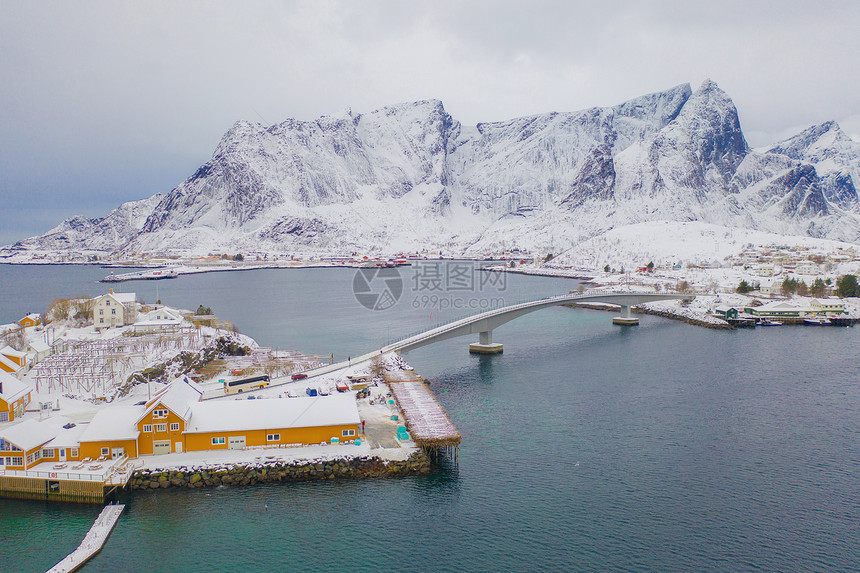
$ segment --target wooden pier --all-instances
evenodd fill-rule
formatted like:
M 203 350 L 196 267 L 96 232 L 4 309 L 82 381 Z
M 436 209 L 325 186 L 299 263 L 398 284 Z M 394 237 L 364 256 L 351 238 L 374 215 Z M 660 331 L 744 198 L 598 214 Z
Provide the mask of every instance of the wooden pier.
M 125 506 L 120 504 L 105 506 L 86 535 L 80 546 L 46 573 L 67 573 L 77 570 L 96 554 L 100 551 L 117 522 Z
M 411 371 L 405 369 L 386 373 L 385 377 L 399 408 L 403 415 L 407 430 L 415 444 L 432 454 L 438 454 L 440 450 L 452 450 L 455 458 L 462 437 L 422 378 Z

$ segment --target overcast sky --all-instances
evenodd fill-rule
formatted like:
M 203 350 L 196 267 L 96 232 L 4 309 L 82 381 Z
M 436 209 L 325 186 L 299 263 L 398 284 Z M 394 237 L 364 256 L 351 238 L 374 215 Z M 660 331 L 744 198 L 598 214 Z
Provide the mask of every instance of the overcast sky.
M 860 1 L 831 2 L 788 1 L 526 2 L 457 1 L 407 2 L 297 2 L 79 1 L 0 0 L 0 245 L 43 233 L 70 215 L 103 216 L 122 202 L 168 192 L 208 159 L 223 134 L 239 118 L 270 124 L 290 118 L 308 120 L 350 107 L 359 114 L 396 102 L 441 98 L 449 114 L 464 124 L 508 119 L 529 114 L 607 106 L 682 83 L 697 87 L 706 77 L 714 80 L 734 99 L 748 141 L 755 146 L 775 142 L 812 124 L 834 119 L 860 141 Z

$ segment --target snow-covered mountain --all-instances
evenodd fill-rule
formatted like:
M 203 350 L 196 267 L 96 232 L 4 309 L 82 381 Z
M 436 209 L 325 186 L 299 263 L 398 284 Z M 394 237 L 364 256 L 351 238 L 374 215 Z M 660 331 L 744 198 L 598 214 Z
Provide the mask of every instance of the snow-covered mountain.
M 860 242 L 860 146 L 829 121 L 765 149 L 749 149 L 733 101 L 710 79 L 694 92 L 685 84 L 612 107 L 539 115 L 464 128 L 435 100 L 395 105 L 365 114 L 344 113 L 307 122 L 290 120 L 268 127 L 242 120 L 224 135 L 210 160 L 168 194 L 125 204 L 101 220 L 71 219 L 45 234 L 7 247 L 7 251 L 83 249 L 130 252 L 286 252 L 417 251 L 428 249 L 475 255 L 502 248 L 518 247 L 556 253 L 616 227 L 652 221 L 694 221 L 762 231 Z

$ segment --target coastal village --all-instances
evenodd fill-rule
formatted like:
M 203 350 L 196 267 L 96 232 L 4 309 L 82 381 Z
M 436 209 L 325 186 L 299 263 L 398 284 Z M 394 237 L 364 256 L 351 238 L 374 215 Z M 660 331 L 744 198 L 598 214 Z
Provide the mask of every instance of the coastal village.
M 94 299 L 61 305 L 65 318 L 42 325 L 44 315 L 30 314 L 5 329 L 24 350 L 5 344 L 0 353 L 0 496 L 98 503 L 120 488 L 148 489 L 254 483 L 261 481 L 403 474 L 429 472 L 428 453 L 459 445 L 459 434 L 424 383 L 398 355 L 384 355 L 346 365 L 330 364 L 321 357 L 262 349 L 201 308 L 197 313 L 137 302 L 135 294 L 110 291 Z M 175 360 L 194 354 L 212 359 L 198 371 L 203 362 Z M 155 371 L 161 375 L 152 381 L 141 375 Z M 152 367 L 153 358 L 167 364 L 167 368 Z M 77 307 L 85 306 L 89 311 L 80 316 Z
M 134 293 L 109 291 L 93 299 L 58 301 L 43 314 L 29 314 L 0 330 L 0 490 L 5 495 L 99 502 L 115 488 L 201 487 L 224 483 L 246 483 L 259 479 L 258 468 L 280 464 L 274 475 L 286 480 L 356 474 L 357 468 L 320 460 L 383 460 L 370 471 L 386 473 L 386 464 L 411 460 L 409 470 L 427 471 L 426 453 L 457 446 L 460 436 L 423 382 L 396 353 L 343 364 L 329 364 L 331 358 L 262 348 L 201 305 L 196 312 L 139 303 Z M 860 274 L 860 254 L 849 247 L 823 251 L 805 245 L 749 245 L 720 261 L 683 262 L 662 260 L 592 269 L 573 267 L 565 256 L 536 255 L 519 249 L 490 254 L 475 262 L 482 271 L 577 277 L 586 281 L 580 288 L 597 287 L 606 291 L 675 292 L 696 294 L 695 300 L 651 302 L 633 309 L 715 328 L 789 325 L 850 326 L 860 318 L 859 298 L 836 296 L 843 277 Z M 436 253 L 405 255 L 395 257 L 369 256 L 305 260 L 310 265 L 399 266 Z M 193 272 L 246 268 L 267 262 L 214 255 L 207 265 L 196 264 Z M 154 266 L 150 276 L 137 275 L 126 280 L 177 278 L 196 261 L 175 262 L 174 267 Z M 283 464 L 302 466 L 295 475 L 282 468 Z M 110 273 L 106 282 L 122 282 L 122 274 Z M 299 266 L 303 261 L 290 257 L 289 264 Z

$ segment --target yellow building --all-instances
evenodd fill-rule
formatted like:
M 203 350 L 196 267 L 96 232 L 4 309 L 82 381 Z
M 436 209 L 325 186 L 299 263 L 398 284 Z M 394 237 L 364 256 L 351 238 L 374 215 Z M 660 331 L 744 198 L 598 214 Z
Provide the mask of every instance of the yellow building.
M 50 442 L 55 439 L 62 426 L 67 421 L 63 418 L 57 417 L 42 421 L 31 419 L 9 426 L 0 431 L 0 465 L 3 469 L 18 470 L 25 470 L 42 462 L 43 448 Z M 49 451 L 50 459 L 54 458 L 59 452 Z
M 361 421 L 353 395 L 339 395 L 311 398 L 279 398 L 248 400 L 219 400 L 201 401 L 202 388 L 183 375 L 143 405 L 137 406 L 112 406 L 100 410 L 80 437 L 80 456 L 89 458 L 131 456 L 247 448 L 296 446 L 354 439 L 358 434 Z
M 117 459 L 124 456 L 137 457 L 138 453 L 137 442 L 139 434 L 133 421 L 141 414 L 142 406 L 110 406 L 99 410 L 83 431 L 79 439 L 81 457 L 94 460 L 101 459 Z
M 242 449 L 248 447 L 276 447 L 328 443 L 335 437 L 339 442 L 354 439 L 359 432 L 360 420 L 354 397 L 350 394 L 319 397 L 287 398 L 283 399 L 231 400 L 208 401 L 191 405 L 191 415 L 185 431 L 187 451 L 195 451 L 225 449 Z
M 0 465 L 11 470 L 26 470 L 40 463 L 73 461 L 114 460 L 145 455 L 233 449 L 297 446 L 355 439 L 359 433 L 361 420 L 352 394 L 317 397 L 201 401 L 202 391 L 198 385 L 183 375 L 143 405 L 106 407 L 99 410 L 89 423 L 74 425 L 60 415 L 41 421 L 30 419 L 0 430 Z
M 30 403 L 31 391 L 30 387 L 5 371 L 0 371 L 0 422 L 10 422 L 15 420 L 15 418 L 21 416 L 29 403 Z
M 176 380 L 146 403 L 144 411 L 135 422 L 139 433 L 138 450 L 139 455 L 174 453 L 180 453 L 186 450 L 184 432 L 191 414 L 190 405 L 200 401 L 203 392 L 201 386 L 184 376 Z
M 33 327 L 41 324 L 41 318 L 39 314 L 31 313 L 24 317 L 18 321 L 18 325 L 25 328 L 29 327 Z

